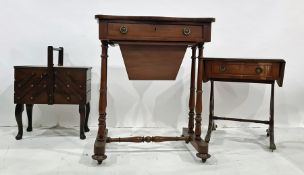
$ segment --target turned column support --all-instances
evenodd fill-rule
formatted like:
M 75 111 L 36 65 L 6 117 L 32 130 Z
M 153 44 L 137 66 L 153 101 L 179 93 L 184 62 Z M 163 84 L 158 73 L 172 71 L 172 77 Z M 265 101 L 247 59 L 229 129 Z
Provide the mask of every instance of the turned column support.
M 191 71 L 190 88 L 189 106 L 189 112 L 188 131 L 190 133 L 194 133 L 193 128 L 194 130 L 194 119 L 195 111 L 194 113 L 195 105 L 195 80 L 196 62 L 196 46 L 192 46 L 192 53 L 191 60 L 192 58 Z
M 106 117 L 107 97 L 107 69 L 108 49 L 108 42 L 106 41 L 102 41 L 102 45 L 101 66 L 101 76 L 100 87 L 99 108 L 98 131 L 94 146 L 94 154 L 92 157 L 93 159 L 98 161 L 99 164 L 101 164 L 103 160 L 104 160 L 108 157 L 105 155 L 105 147 L 107 134 L 106 125 Z
M 162 136 L 137 136 L 133 137 L 126 137 L 122 138 L 118 137 L 119 138 L 114 138 L 108 137 L 107 139 L 107 143 L 114 142 L 132 142 L 137 143 L 148 142 L 146 143 L 153 142 L 157 142 L 174 141 L 185 141 L 187 143 L 191 141 L 191 137 L 189 136 L 174 137 Z
M 108 42 L 104 41 L 102 41 L 102 46 L 101 65 L 101 74 L 100 89 L 99 108 L 99 120 L 98 139 L 101 141 L 103 141 L 107 138 L 103 137 L 105 136 L 106 122 L 106 116 L 107 98 L 107 68 L 108 50 Z
M 202 117 L 201 119 L 202 107 L 202 86 L 203 68 L 203 44 L 199 44 L 198 47 L 198 63 L 197 80 L 197 86 L 196 97 L 195 114 L 196 112 L 195 121 L 195 139 L 197 140 L 201 140 L 201 125 Z

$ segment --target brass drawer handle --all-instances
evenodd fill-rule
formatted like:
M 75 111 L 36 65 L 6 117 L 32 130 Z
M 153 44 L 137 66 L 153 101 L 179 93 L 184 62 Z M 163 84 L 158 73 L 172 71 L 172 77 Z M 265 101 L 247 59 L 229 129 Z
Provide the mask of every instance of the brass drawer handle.
M 258 67 L 255 69 L 256 73 L 257 74 L 261 74 L 263 71 L 264 70 L 260 67 Z
M 220 72 L 222 72 L 222 73 L 226 71 L 227 70 L 225 65 L 221 65 L 219 68 Z
M 189 27 L 185 27 L 184 29 L 183 27 L 183 33 L 186 37 L 187 36 L 191 34 L 191 31 Z
M 125 34 L 128 32 L 128 28 L 125 26 L 121 26 L 120 29 L 120 33 Z

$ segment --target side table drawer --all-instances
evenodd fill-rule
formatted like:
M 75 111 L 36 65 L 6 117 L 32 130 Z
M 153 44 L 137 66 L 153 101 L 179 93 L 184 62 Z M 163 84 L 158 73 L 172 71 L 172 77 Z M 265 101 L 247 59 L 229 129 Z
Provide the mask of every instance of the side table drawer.
M 269 64 L 265 63 L 264 64 L 254 63 L 231 63 L 217 62 L 213 62 L 215 63 L 211 63 L 211 75 L 217 76 L 254 76 L 260 79 L 265 79 L 270 76 L 272 76 L 272 69 L 276 68 L 278 66 L 273 66 L 273 64 Z
M 189 41 L 198 42 L 203 40 L 203 26 L 185 25 L 178 25 L 146 24 L 135 24 L 127 23 L 129 24 L 119 23 L 108 23 L 108 36 L 110 39 L 129 40 L 139 40 L 146 41 L 144 40 L 165 41 Z

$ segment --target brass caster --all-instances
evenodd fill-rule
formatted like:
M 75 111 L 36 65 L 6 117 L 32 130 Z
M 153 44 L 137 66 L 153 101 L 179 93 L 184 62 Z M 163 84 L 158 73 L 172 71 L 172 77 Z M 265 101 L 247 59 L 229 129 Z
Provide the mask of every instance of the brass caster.
M 209 143 L 210 139 L 206 138 L 205 139 L 204 141 L 207 143 Z
M 101 164 L 103 161 L 104 160 L 108 157 L 105 155 L 92 155 L 92 159 L 97 160 L 98 164 Z
M 211 157 L 211 155 L 209 154 L 198 153 L 195 155 L 199 158 L 201 158 L 202 162 L 205 163 L 207 159 Z

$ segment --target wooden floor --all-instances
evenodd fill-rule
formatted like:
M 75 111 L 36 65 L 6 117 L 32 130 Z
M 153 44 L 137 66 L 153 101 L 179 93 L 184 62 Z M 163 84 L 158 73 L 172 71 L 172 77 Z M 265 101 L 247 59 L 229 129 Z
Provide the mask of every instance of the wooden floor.
M 24 139 L 20 141 L 16 141 L 14 137 L 17 131 L 17 127 L 0 127 L 0 175 L 6 175 L 21 174 L 25 175 L 52 174 L 64 175 L 71 174 L 105 174 L 110 175 L 114 174 L 135 175 L 171 174 L 178 175 L 194 174 L 203 175 L 214 174 L 218 175 L 237 174 L 255 175 L 260 174 L 274 175 L 299 174 L 304 174 L 304 128 L 275 128 L 277 150 L 272 153 L 268 149 L 268 139 L 266 136 L 265 128 L 219 128 L 213 133 L 210 144 L 210 153 L 212 156 L 204 165 L 200 160 L 196 158 L 194 150 L 190 145 L 186 146 L 184 142 L 148 143 L 133 144 L 131 143 L 112 143 L 108 145 L 107 153 L 108 157 L 101 166 L 91 159 L 97 128 L 91 128 L 91 132 L 87 134 L 87 140 L 79 140 L 78 127 L 72 128 L 63 128 L 59 127 L 49 128 L 34 128 L 34 131 L 30 133 L 24 133 Z M 153 128 L 109 128 L 109 135 L 115 136 L 156 135 L 178 135 L 182 132 L 173 129 Z

